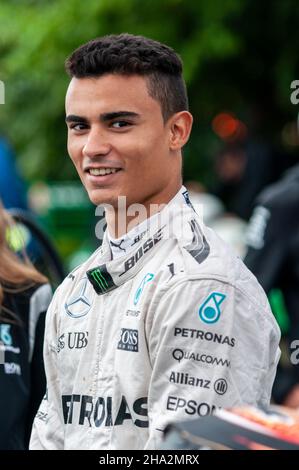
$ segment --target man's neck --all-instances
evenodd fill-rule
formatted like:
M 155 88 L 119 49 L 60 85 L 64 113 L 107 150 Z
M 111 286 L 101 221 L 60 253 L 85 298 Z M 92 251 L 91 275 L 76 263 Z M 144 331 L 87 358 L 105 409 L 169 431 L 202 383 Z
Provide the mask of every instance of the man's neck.
M 160 194 L 156 197 L 151 197 L 149 202 L 145 202 L 142 204 L 135 203 L 130 206 L 123 204 L 123 207 L 111 208 L 107 209 L 105 215 L 107 223 L 108 232 L 111 238 L 118 239 L 122 237 L 132 230 L 135 227 L 162 210 L 176 195 L 179 191 L 182 185 L 180 181 L 173 190 L 166 195 Z

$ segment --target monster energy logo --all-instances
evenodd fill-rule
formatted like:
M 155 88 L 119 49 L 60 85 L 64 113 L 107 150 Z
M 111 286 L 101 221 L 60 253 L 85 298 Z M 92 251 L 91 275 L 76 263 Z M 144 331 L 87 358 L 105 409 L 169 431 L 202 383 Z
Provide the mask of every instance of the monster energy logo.
M 102 274 L 100 270 L 101 269 L 95 269 L 95 270 L 91 272 L 91 275 L 95 281 L 103 290 L 107 290 L 108 286 L 108 284 L 106 280 Z
M 107 270 L 105 265 L 103 265 L 103 266 L 92 269 L 87 272 L 87 276 L 89 280 L 98 294 L 102 294 L 107 292 L 117 287 L 114 283 L 114 282 L 111 276 Z

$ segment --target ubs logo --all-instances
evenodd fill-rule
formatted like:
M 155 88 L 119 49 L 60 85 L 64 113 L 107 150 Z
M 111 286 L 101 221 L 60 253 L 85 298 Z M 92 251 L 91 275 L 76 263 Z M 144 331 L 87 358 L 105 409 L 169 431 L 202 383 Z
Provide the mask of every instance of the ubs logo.
M 67 344 L 68 349 L 81 349 L 85 348 L 88 344 L 88 333 L 87 331 L 85 332 L 72 332 L 64 333 L 58 338 L 57 349 L 57 353 L 59 353 L 65 346 Z

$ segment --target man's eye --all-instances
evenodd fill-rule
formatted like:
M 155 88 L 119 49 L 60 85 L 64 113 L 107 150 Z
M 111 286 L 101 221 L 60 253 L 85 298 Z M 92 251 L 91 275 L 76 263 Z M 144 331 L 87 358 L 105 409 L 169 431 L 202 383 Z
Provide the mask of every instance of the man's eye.
M 121 120 L 117 120 L 119 121 L 114 121 L 111 125 L 111 127 L 116 128 L 121 128 L 129 126 L 130 124 L 129 122 Z
M 86 124 L 80 123 L 76 123 L 78 124 L 73 124 L 69 127 L 74 130 L 79 131 L 86 129 L 87 125 L 86 127 Z

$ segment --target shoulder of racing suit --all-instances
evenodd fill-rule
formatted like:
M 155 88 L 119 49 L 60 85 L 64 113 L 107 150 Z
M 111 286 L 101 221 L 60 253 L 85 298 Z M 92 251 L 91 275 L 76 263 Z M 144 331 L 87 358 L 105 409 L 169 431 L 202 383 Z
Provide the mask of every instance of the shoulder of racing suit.
M 124 283 L 134 278 L 139 278 L 139 271 L 144 278 L 144 269 L 154 273 L 159 282 L 154 294 L 161 297 L 172 289 L 180 289 L 180 285 L 185 286 L 186 282 L 206 279 L 232 286 L 241 292 L 243 298 L 250 302 L 259 310 L 268 308 L 268 303 L 263 290 L 241 260 L 215 232 L 203 225 L 201 218 L 190 208 L 181 233 L 177 233 L 176 228 L 170 237 L 166 227 L 159 228 L 146 236 L 137 244 L 134 251 L 115 260 L 109 260 L 110 250 L 104 240 L 103 246 L 94 252 L 89 259 L 70 273 L 58 289 L 63 297 L 83 278 L 88 278 L 99 296 L 114 290 Z M 273 317 L 269 317 L 271 322 Z

